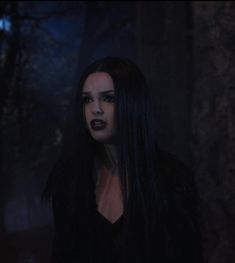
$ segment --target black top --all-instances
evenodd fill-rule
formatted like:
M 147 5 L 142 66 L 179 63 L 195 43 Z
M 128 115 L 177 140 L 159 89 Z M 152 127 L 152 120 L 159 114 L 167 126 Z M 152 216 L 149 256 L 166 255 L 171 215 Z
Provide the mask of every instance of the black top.
M 113 224 L 110 222 L 102 215 L 97 211 L 95 211 L 94 214 L 95 223 L 94 226 L 94 231 L 93 256 L 96 260 L 96 262 L 110 263 L 110 262 L 114 263 L 118 263 L 119 261 L 120 250 L 119 252 L 120 243 L 119 245 L 120 239 L 120 235 L 122 228 L 122 216 L 115 222 Z
M 189 171 L 184 165 L 167 154 L 161 153 L 158 159 L 160 166 L 159 171 L 162 175 L 165 185 L 167 214 L 164 218 L 166 228 L 160 226 L 156 226 L 157 231 L 150 234 L 150 245 L 151 257 L 147 262 L 142 252 L 145 243 L 141 230 L 142 223 L 137 217 L 130 230 L 124 227 L 127 225 L 123 214 L 114 224 L 111 223 L 97 211 L 95 203 L 88 209 L 90 215 L 84 215 L 80 212 L 75 216 L 69 215 L 69 202 L 66 202 L 67 191 L 55 194 L 52 199 L 55 227 L 55 234 L 53 246 L 53 263 L 100 263 L 120 263 L 127 262 L 144 263 L 148 262 L 165 263 L 202 263 L 199 233 L 196 217 L 195 197 L 192 176 Z M 130 240 L 123 234 L 123 229 L 131 233 Z M 68 219 L 69 219 L 75 218 L 73 226 Z M 167 233 L 167 238 L 159 233 Z

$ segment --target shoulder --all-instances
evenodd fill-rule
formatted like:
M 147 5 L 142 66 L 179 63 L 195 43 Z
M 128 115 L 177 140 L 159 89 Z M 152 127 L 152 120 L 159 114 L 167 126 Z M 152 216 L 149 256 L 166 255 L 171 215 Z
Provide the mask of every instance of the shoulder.
M 157 160 L 160 168 L 166 171 L 167 172 L 171 171 L 175 171 L 176 172 L 189 170 L 189 167 L 183 162 L 179 160 L 176 156 L 169 152 L 162 150 L 158 150 L 157 153 Z
M 158 150 L 156 160 L 157 158 L 157 161 L 158 169 L 161 175 L 161 177 L 165 184 L 169 186 L 170 187 L 175 188 L 175 190 L 179 189 L 183 190 L 184 187 L 184 191 L 191 190 L 186 188 L 190 187 L 194 187 L 194 181 L 192 169 L 183 162 L 179 160 L 176 156 L 168 152 L 162 150 Z
M 165 193 L 167 197 L 167 214 L 166 219 L 177 251 L 182 251 L 182 258 L 181 262 L 186 262 L 185 259 L 189 259 L 193 262 L 202 262 L 202 256 L 200 231 L 198 221 L 198 197 L 194 175 L 191 169 L 181 161 L 171 154 L 160 150 L 157 157 L 161 180 L 164 185 Z
M 198 198 L 197 190 L 194 175 L 191 169 L 181 161 L 177 159 L 174 155 L 163 151 L 159 151 L 158 156 L 158 165 L 160 174 L 160 178 L 162 183 L 166 198 L 168 206 L 168 210 L 169 214 L 173 216 L 182 222 L 185 220 L 194 221 L 196 218 Z

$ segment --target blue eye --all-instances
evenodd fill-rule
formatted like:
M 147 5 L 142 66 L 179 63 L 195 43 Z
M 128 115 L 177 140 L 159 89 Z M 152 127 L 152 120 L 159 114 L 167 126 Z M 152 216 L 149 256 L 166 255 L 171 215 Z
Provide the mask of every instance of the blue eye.
M 107 102 L 113 103 L 115 100 L 115 95 L 104 95 L 104 101 Z

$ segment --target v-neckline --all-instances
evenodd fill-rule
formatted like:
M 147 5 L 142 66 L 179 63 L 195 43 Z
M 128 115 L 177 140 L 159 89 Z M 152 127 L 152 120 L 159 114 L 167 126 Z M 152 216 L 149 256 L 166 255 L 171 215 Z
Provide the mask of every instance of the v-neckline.
M 114 184 L 117 186 L 117 182 L 118 184 L 120 184 L 120 180 L 119 183 L 117 181 L 117 178 L 119 181 L 119 178 L 115 176 L 109 175 L 108 169 L 104 166 L 103 166 L 100 171 L 99 175 L 101 180 L 97 186 L 96 191 L 96 211 L 108 222 L 112 225 L 119 221 L 123 214 L 123 210 L 118 212 L 122 212 L 121 213 L 117 213 L 118 218 L 108 216 L 109 213 L 105 213 L 108 211 L 107 209 L 106 212 L 104 207 L 105 205 L 109 206 L 110 205 L 109 201 L 114 197 L 115 199 L 115 195 L 119 200 L 121 192 L 120 193 L 118 192 L 122 190 L 121 189 L 113 188 Z M 124 206 L 117 202 L 117 203 L 114 201 L 113 205 L 117 206 L 117 210 L 119 205 Z M 97 200 L 97 193 L 99 196 L 100 200 Z M 108 198 L 105 202 L 104 198 Z M 112 222 L 111 218 L 112 219 L 116 220 Z M 102 209 L 103 211 L 104 213 L 102 213 Z M 105 216 L 107 215 L 108 217 Z
M 113 222 L 113 223 L 102 214 L 96 209 L 96 214 L 102 219 L 104 219 L 102 220 L 106 222 L 110 225 L 113 226 L 118 224 L 120 220 L 121 222 L 123 215 L 123 212 L 120 216 L 120 217 L 117 218 L 116 221 Z

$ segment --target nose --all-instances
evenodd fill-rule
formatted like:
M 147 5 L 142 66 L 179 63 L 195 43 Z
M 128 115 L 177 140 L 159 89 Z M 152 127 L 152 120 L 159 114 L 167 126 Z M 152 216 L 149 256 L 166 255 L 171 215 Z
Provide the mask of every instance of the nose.
M 92 113 L 95 115 L 102 115 L 103 113 L 103 111 L 101 103 L 98 101 L 94 101 L 92 104 Z

